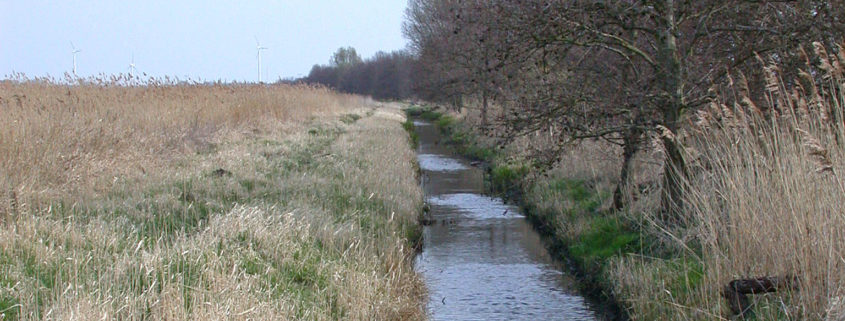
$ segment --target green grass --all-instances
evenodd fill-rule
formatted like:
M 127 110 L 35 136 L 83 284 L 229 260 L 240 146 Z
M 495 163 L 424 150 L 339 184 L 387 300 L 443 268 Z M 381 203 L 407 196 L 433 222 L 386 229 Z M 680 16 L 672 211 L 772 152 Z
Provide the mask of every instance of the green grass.
M 564 195 L 566 199 L 572 202 L 573 206 L 566 211 L 571 214 L 596 214 L 601 206 L 602 202 L 610 196 L 607 192 L 596 191 L 589 188 L 584 181 L 567 179 L 553 179 L 549 181 L 547 187 L 551 192 Z
M 522 183 L 523 179 L 529 172 L 529 167 L 523 164 L 518 164 L 510 165 L 506 164 L 496 166 L 492 169 L 489 175 L 489 179 L 492 191 L 501 192 L 507 192 L 516 189 L 520 191 L 522 190 Z
M 416 132 L 415 130 L 415 126 L 413 122 L 413 120 L 409 119 L 402 123 L 403 128 L 406 130 L 407 134 L 408 133 L 412 149 L 416 149 L 418 147 L 419 143 L 419 136 Z
M 185 311 L 191 314 L 194 307 L 193 291 L 202 291 L 207 290 L 203 283 L 203 267 L 205 263 L 202 257 L 193 260 L 188 257 L 177 257 L 166 264 L 169 266 L 169 274 L 170 282 L 178 282 L 180 291 Z
M 20 302 L 16 297 L 9 293 L 4 293 L 13 287 L 18 281 L 10 275 L 10 265 L 15 263 L 15 259 L 11 257 L 6 253 L 0 250 L 0 320 L 17 320 L 21 311 Z
M 404 109 L 405 114 L 409 117 L 417 117 L 421 116 L 424 111 L 425 110 L 423 106 L 416 105 L 412 105 Z
M 578 261 L 585 267 L 599 267 L 612 257 L 630 253 L 638 249 L 639 239 L 639 233 L 634 232 L 629 228 L 620 220 L 614 217 L 603 217 L 592 220 L 589 227 L 581 235 L 570 241 L 569 250 L 570 255 Z
M 666 286 L 668 291 L 672 292 L 673 296 L 677 297 L 683 295 L 689 295 L 695 292 L 702 284 L 704 276 L 704 265 L 698 260 L 690 258 L 678 258 L 678 259 L 671 261 L 670 268 L 673 272 L 670 274 L 676 277 L 669 279 Z
M 419 117 L 425 120 L 430 121 L 439 121 L 444 115 L 445 114 L 431 110 L 425 110 Z
M 404 109 L 405 114 L 410 118 L 420 118 L 424 120 L 431 121 L 439 121 L 444 114 L 436 111 L 432 108 L 428 106 L 424 106 L 414 105 Z
M 495 149 L 491 147 L 487 147 L 474 144 L 475 145 L 470 145 L 462 149 L 462 154 L 473 160 L 485 161 L 489 162 L 495 159 L 496 155 Z
M 437 119 L 435 124 L 445 136 L 444 143 L 453 147 L 454 150 L 461 155 L 472 160 L 483 161 L 488 163 L 493 162 L 497 157 L 501 156 L 495 147 L 491 145 L 481 143 L 478 138 L 477 134 L 467 128 L 459 121 L 448 115 L 443 115 Z
M 356 122 L 363 117 L 360 116 L 360 115 L 352 113 L 348 114 L 344 114 L 342 117 L 341 115 L 340 121 L 348 125 L 352 124 Z
M 20 314 L 21 310 L 20 302 L 13 296 L 6 294 L 0 294 L 0 320 L 17 320 Z
M 454 117 L 448 115 L 434 114 L 437 117 L 431 117 L 434 119 L 428 119 L 431 120 L 436 120 L 435 125 L 440 128 L 443 129 L 447 129 L 455 125 L 457 122 Z M 423 117 L 425 117 L 425 114 L 423 114 Z

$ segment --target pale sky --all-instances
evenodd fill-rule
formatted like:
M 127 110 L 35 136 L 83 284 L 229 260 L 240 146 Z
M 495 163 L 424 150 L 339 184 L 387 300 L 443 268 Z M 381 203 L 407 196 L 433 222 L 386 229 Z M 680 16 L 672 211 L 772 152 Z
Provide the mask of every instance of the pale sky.
M 137 71 L 156 76 L 174 76 L 196 80 L 257 81 L 256 36 L 268 50 L 262 51 L 262 77 L 265 81 L 306 75 L 314 64 L 326 64 L 334 51 L 341 46 L 353 46 L 365 59 L 376 52 L 403 49 L 407 44 L 400 31 L 407 0 L 272 0 L 250 1 L 196 0 L 110 0 L 106 1 L 86 0 L 59 1 L 37 0 L 0 0 L 0 80 L 13 72 L 22 72 L 29 76 L 62 76 L 73 69 L 71 41 L 81 51 L 77 56 L 78 74 L 83 77 L 100 74 L 127 73 L 133 54 Z

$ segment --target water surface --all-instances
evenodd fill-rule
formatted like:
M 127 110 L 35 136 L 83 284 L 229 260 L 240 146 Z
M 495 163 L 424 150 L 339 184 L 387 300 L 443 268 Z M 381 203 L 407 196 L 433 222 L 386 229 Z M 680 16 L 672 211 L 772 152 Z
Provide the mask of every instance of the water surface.
M 573 282 L 551 258 L 540 237 L 532 228 L 518 208 L 504 203 L 501 199 L 483 196 L 483 173 L 439 144 L 439 134 L 434 126 L 424 122 L 415 121 L 420 140 L 418 158 L 423 174 L 423 186 L 430 209 L 428 220 L 434 224 L 424 227 L 424 244 L 422 252 L 417 258 L 416 266 L 426 281 L 430 297 L 427 309 L 432 320 L 597 320 L 594 310 L 587 301 L 573 290 Z

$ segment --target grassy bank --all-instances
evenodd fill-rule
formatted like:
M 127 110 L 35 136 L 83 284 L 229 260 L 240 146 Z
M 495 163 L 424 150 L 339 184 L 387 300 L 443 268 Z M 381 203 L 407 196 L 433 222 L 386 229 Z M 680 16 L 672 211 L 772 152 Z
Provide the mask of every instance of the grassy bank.
M 166 86 L 132 87 L 85 85 L 71 87 L 39 82 L 11 83 L 0 83 L 0 106 L 4 115 L 0 145 L 3 195 L 0 210 L 0 312 L 5 320 L 71 319 L 160 319 L 183 320 L 207 319 L 262 320 L 295 319 L 322 320 L 423 319 L 424 289 L 409 260 L 420 233 L 415 220 L 423 198 L 414 178 L 414 154 L 400 124 L 404 119 L 398 109 L 316 88 L 281 86 Z

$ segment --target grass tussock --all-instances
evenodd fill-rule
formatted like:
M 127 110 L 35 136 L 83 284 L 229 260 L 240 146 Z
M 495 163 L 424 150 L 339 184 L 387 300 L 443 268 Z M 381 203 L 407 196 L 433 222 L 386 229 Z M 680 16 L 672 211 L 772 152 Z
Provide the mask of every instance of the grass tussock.
M 0 232 L 0 312 L 5 320 L 67 319 L 176 320 L 214 319 L 253 320 L 305 319 L 312 320 L 403 320 L 424 318 L 421 302 L 424 290 L 408 259 L 420 234 L 415 220 L 423 198 L 414 178 L 413 159 L 398 110 L 318 88 L 278 86 L 165 86 L 161 87 L 67 86 L 39 82 L 3 83 L 0 88 L 4 116 L 0 144 L 4 187 L 9 192 L 0 210 L 3 220 Z

